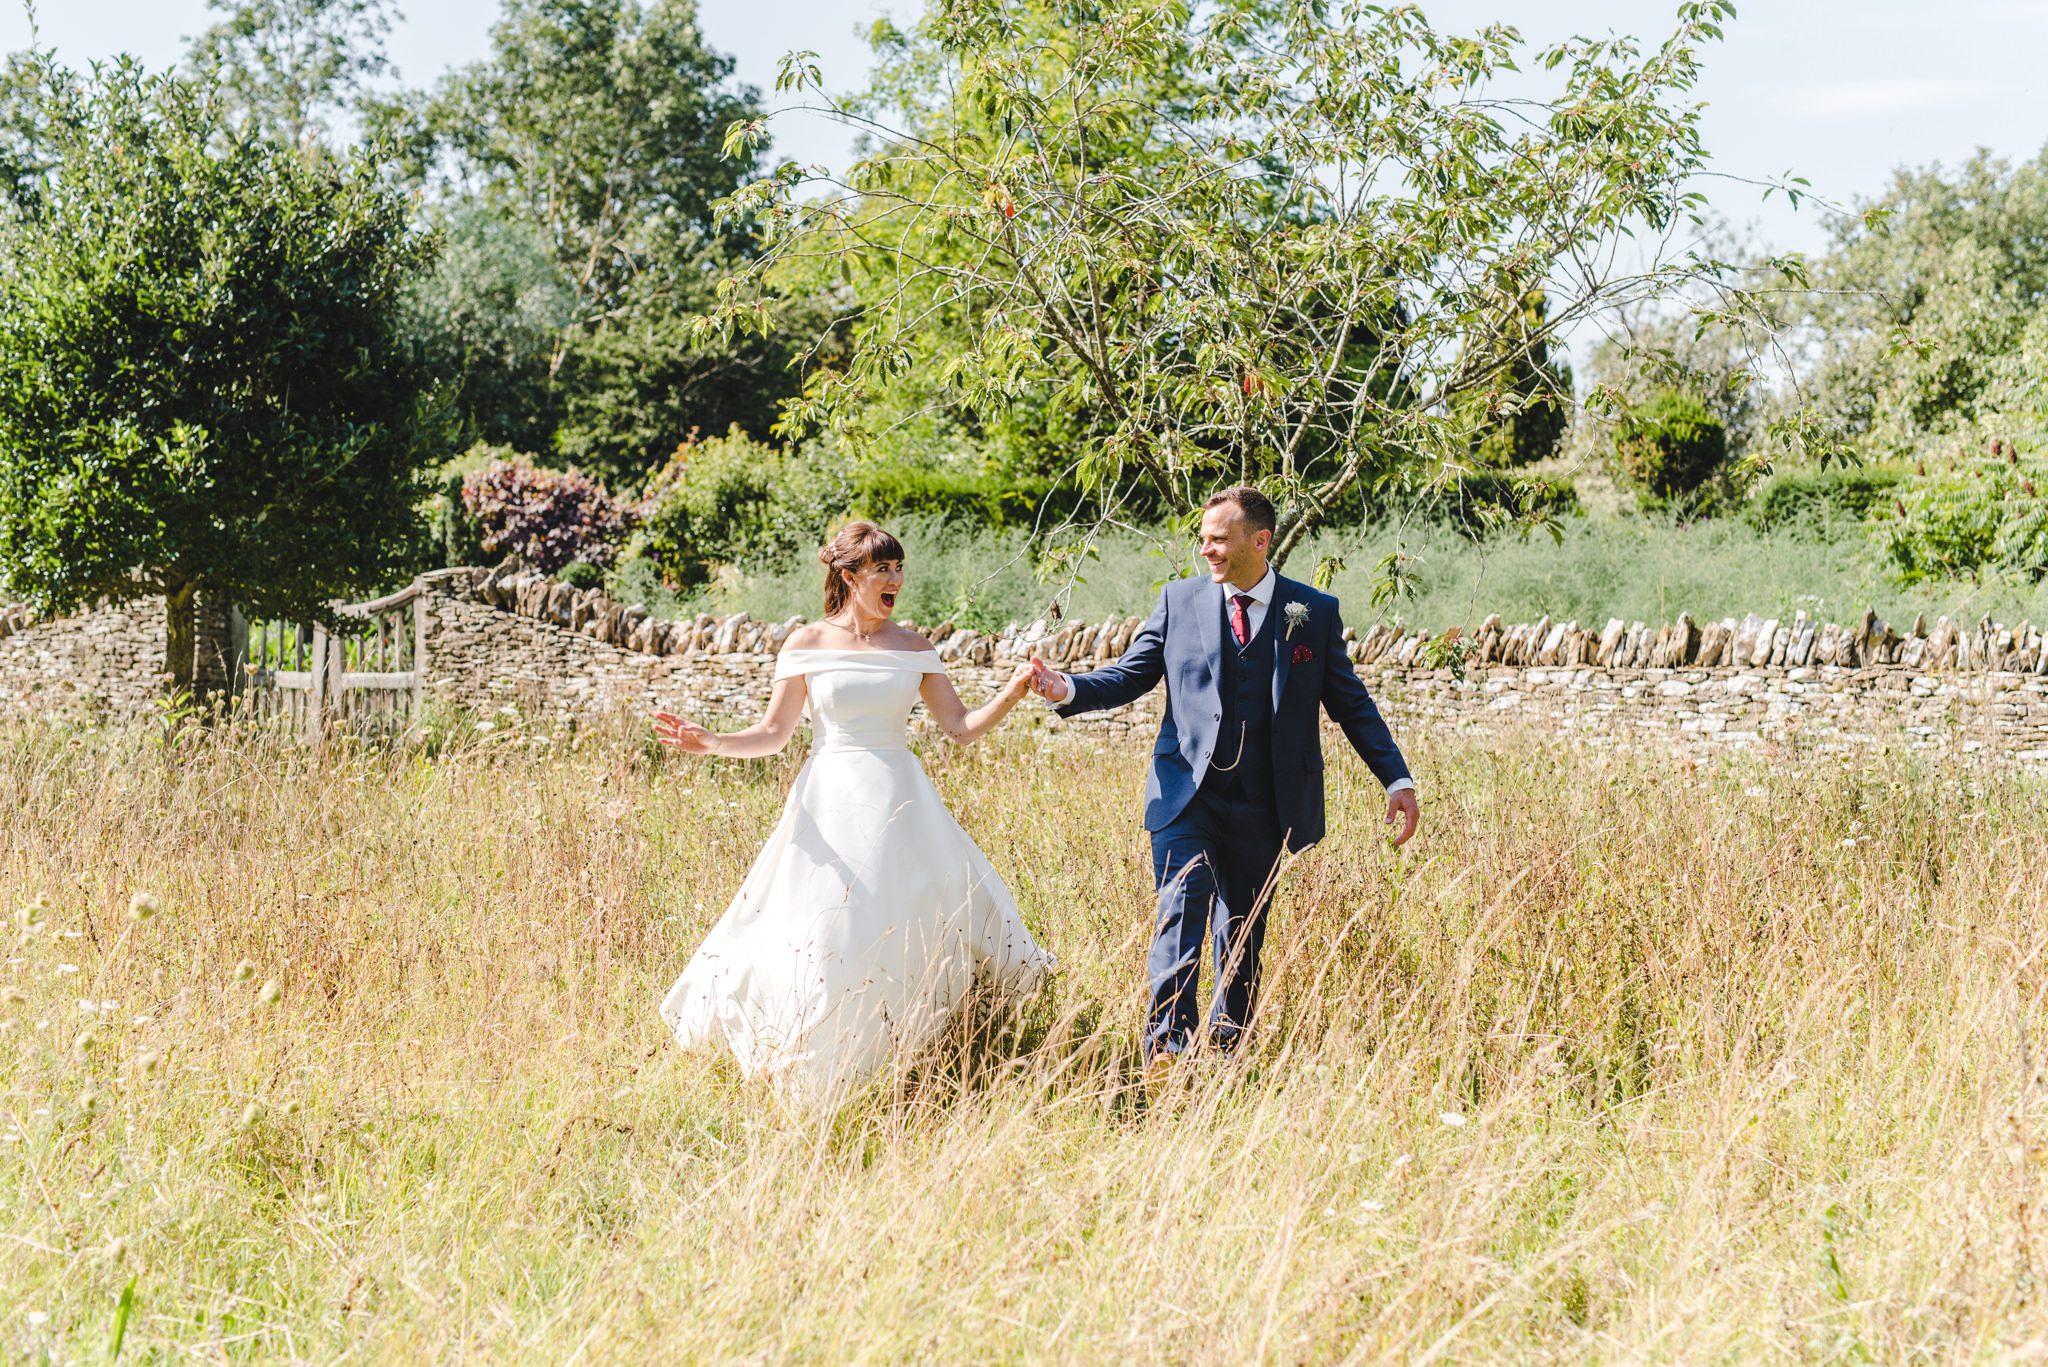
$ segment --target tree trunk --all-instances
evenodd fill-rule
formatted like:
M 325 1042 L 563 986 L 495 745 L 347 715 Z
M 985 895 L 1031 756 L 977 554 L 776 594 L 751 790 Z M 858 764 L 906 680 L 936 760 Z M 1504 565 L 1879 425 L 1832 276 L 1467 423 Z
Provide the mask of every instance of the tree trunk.
M 235 658 L 232 608 L 224 594 L 212 589 L 202 589 L 195 598 L 194 607 L 192 685 L 193 703 L 209 711 L 217 704 L 225 707 L 231 699 L 235 681 L 232 673 L 241 663 Z
M 1277 513 L 1275 535 L 1269 548 L 1268 559 L 1276 570 L 1282 568 L 1297 545 L 1321 520 L 1312 504 L 1297 498 L 1286 505 Z
M 166 592 L 164 599 L 166 611 L 166 649 L 164 678 L 169 696 L 175 700 L 188 698 L 192 690 L 195 655 L 195 611 L 196 585 L 188 582 Z

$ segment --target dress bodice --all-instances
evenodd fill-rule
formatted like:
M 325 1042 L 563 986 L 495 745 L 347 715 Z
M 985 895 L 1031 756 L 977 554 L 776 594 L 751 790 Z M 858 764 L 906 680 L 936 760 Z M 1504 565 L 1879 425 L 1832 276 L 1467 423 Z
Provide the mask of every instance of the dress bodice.
M 933 650 L 825 649 L 785 649 L 778 657 L 774 678 L 805 676 L 813 752 L 839 749 L 898 750 L 907 748 L 907 723 L 925 673 L 942 673 L 944 668 Z

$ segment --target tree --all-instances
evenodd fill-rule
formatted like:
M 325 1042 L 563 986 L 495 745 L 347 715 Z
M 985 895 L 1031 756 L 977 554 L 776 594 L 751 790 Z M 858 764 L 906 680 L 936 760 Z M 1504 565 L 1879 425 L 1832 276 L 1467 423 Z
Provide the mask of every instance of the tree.
M 1680 390 L 1661 389 L 1629 413 L 1616 437 L 1615 451 L 1621 467 L 1635 487 L 1655 503 L 1663 504 L 1695 492 L 1720 469 L 1728 453 L 1726 430 L 1698 397 Z
M 0 584 L 45 613 L 70 612 L 96 600 L 162 595 L 167 613 L 167 671 L 175 691 L 194 685 L 196 598 L 233 601 L 256 613 L 332 621 L 331 598 L 385 587 L 417 553 L 419 501 L 433 433 L 425 369 L 400 340 L 400 295 L 431 259 L 432 243 L 411 226 L 408 201 L 384 187 L 366 159 L 313 159 L 225 120 L 209 89 L 172 76 L 148 76 L 127 60 L 92 76 L 46 80 L 60 137 L 46 193 L 7 229 L 0 283 Z
M 375 136 L 402 150 L 435 196 L 452 236 L 516 254 L 519 279 L 535 281 L 545 305 L 508 314 L 490 297 L 504 288 L 487 273 L 449 274 L 433 291 L 450 320 L 440 349 L 464 357 L 475 435 L 573 459 L 623 487 L 654 470 L 694 426 L 718 431 L 734 420 L 764 431 L 780 397 L 794 388 L 783 338 L 731 346 L 692 340 L 687 321 L 712 306 L 715 280 L 752 249 L 745 225 L 714 226 L 712 206 L 752 172 L 752 158 L 722 155 L 724 129 L 755 114 L 756 92 L 728 84 L 733 63 L 701 41 L 693 0 L 510 0 L 492 35 L 492 56 L 447 78 L 428 98 L 384 103 L 369 118 Z M 519 409 L 536 416 L 549 441 L 512 430 L 504 415 Z M 543 243 L 551 263 L 544 273 L 529 249 Z
M 790 422 L 861 434 L 861 406 L 916 356 L 930 315 L 943 308 L 970 321 L 944 378 L 962 403 L 991 406 L 1035 390 L 1090 424 L 1077 474 L 1108 512 L 1137 479 L 1174 512 L 1190 512 L 1214 484 L 1248 477 L 1278 496 L 1283 512 L 1275 553 L 1282 559 L 1355 488 L 1441 476 L 1469 457 L 1468 399 L 1510 392 L 1515 362 L 1579 320 L 1714 272 L 1713 264 L 1677 251 L 1625 270 L 1604 249 L 1629 232 L 1655 243 L 1704 204 L 1689 181 L 1706 163 L 1690 88 L 1732 8 L 1718 0 L 1682 3 L 1673 35 L 1647 50 L 1628 39 L 1577 40 L 1531 55 L 1506 25 L 1466 37 L 1435 33 L 1414 8 L 1260 0 L 1203 5 L 1113 0 L 1077 7 L 1036 0 L 940 0 L 906 43 L 915 99 L 834 105 L 809 54 L 787 58 L 780 86 L 871 131 L 874 147 L 842 177 L 784 164 L 735 195 L 728 209 L 766 221 L 771 246 L 702 326 L 725 331 L 772 322 L 774 303 L 755 291 L 780 266 L 803 260 L 841 263 L 862 287 L 859 337 L 844 369 L 814 374 Z M 1510 99 L 1493 89 L 1500 72 L 1531 65 L 1556 73 L 1550 100 Z M 1540 288 L 1553 309 L 1539 327 L 1525 326 L 1521 303 Z M 730 144 L 749 149 L 767 134 L 765 119 L 736 125 Z
M 1519 327 L 1507 332 L 1508 356 L 1498 372 L 1499 384 L 1492 392 L 1476 396 L 1471 406 L 1479 419 L 1473 438 L 1473 456 L 1478 465 L 1497 468 L 1521 467 L 1553 456 L 1567 429 L 1572 392 L 1571 367 L 1555 357 L 1545 327 L 1549 306 L 1540 289 L 1525 297 L 1519 309 Z
M 522 451 L 550 450 L 557 418 L 550 400 L 549 359 L 559 337 L 575 316 L 573 285 L 555 257 L 554 246 L 538 225 L 507 217 L 478 202 L 462 199 L 435 212 L 443 248 L 435 269 L 416 284 L 408 299 L 413 328 L 437 372 L 455 385 L 465 432 L 455 445 L 478 441 Z
M 36 201 L 52 168 L 54 132 L 49 126 L 50 106 L 42 85 L 48 74 L 47 64 L 32 51 L 10 53 L 0 60 L 0 223 L 9 214 Z
M 219 96 L 233 123 L 293 147 L 314 147 L 331 132 L 330 120 L 362 94 L 368 82 L 393 70 L 382 49 L 395 8 L 392 0 L 208 0 L 208 8 L 227 16 L 192 41 L 187 60 L 200 77 L 217 81 Z
M 1837 221 L 1834 244 L 1814 274 L 1820 288 L 1802 300 L 1801 320 L 1815 354 L 1810 381 L 1814 404 L 1874 456 L 1904 456 L 1928 436 L 1963 432 L 1975 418 L 2013 399 L 2010 380 L 2028 327 L 2048 304 L 2048 152 L 2016 167 L 1981 152 L 1951 175 L 1938 167 L 1898 171 L 1888 193 Z

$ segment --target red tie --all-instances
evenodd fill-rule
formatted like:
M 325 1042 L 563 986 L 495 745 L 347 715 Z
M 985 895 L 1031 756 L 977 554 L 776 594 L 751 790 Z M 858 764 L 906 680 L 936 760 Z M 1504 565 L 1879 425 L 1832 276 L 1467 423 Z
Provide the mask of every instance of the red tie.
M 1250 595 L 1241 593 L 1233 596 L 1230 622 L 1233 635 L 1238 645 L 1242 647 L 1248 644 L 1250 633 L 1247 611 L 1248 607 L 1254 600 Z

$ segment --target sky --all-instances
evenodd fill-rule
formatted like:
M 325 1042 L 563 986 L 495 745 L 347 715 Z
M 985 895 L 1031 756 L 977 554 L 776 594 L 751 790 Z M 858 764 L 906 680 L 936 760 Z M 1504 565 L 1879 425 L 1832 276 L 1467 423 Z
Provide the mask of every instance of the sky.
M 1822 214 L 1763 200 L 1752 181 L 1791 173 L 1809 178 L 1817 192 L 1842 204 L 1879 195 L 1897 165 L 1958 164 L 1980 147 L 2012 160 L 2031 159 L 2048 144 L 2048 83 L 2040 58 L 2048 49 L 2048 0 L 1741 0 L 1725 42 L 1707 51 L 1698 97 L 1708 103 L 1703 133 L 1722 177 L 1706 186 L 1717 210 L 1761 247 L 1815 252 L 1827 244 Z M 709 43 L 737 59 L 737 78 L 771 93 L 778 57 L 794 47 L 818 51 L 830 88 L 859 88 L 868 56 L 858 33 L 884 14 L 906 21 L 919 10 L 915 0 L 700 0 L 700 24 Z M 205 0 L 39 0 L 40 41 L 74 66 L 127 50 L 154 67 L 177 61 L 186 39 L 212 22 Z M 1492 21 L 1513 22 L 1534 45 L 1578 34 L 1630 33 L 1652 39 L 1669 29 L 1676 4 L 1629 0 L 1430 0 L 1422 8 L 1440 30 L 1470 30 Z M 404 15 L 391 36 L 390 53 L 406 85 L 429 84 L 441 71 L 484 57 L 499 0 L 400 0 Z M 847 132 L 820 119 L 790 116 L 775 121 L 778 150 L 806 162 L 843 163 L 851 143 Z M 27 46 L 30 29 L 20 0 L 0 0 L 0 51 Z

